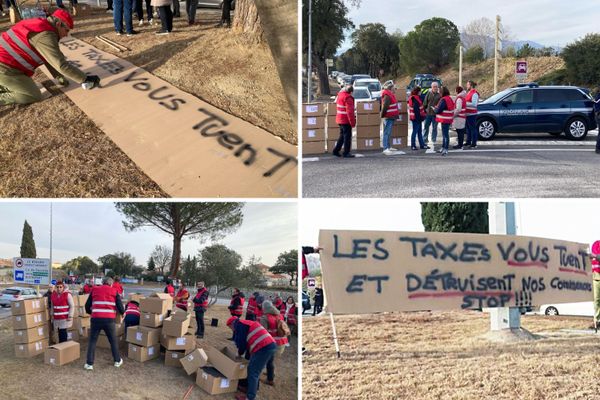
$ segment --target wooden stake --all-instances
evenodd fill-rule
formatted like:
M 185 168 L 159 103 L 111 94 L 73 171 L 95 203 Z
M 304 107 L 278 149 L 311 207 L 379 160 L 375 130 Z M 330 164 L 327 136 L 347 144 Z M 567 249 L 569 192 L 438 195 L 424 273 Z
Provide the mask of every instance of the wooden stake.
M 116 46 L 112 44 L 105 40 L 106 39 L 100 36 L 96 36 L 96 39 L 109 46 L 120 52 L 124 51 L 123 50 Z

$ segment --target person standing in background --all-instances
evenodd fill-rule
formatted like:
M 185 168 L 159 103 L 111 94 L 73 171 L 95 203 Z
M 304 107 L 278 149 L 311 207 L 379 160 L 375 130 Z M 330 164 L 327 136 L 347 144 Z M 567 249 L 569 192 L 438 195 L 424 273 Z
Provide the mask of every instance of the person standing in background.
M 161 21 L 161 30 L 160 30 L 154 34 L 158 35 L 166 35 L 171 33 L 173 28 L 173 14 L 171 8 L 171 0 L 151 0 L 151 5 L 157 9 L 158 14 Z
M 438 104 L 435 108 L 436 114 L 436 121 L 442 125 L 442 131 L 443 139 L 442 148 L 440 152 L 442 156 L 446 156 L 448 154 L 449 140 L 449 130 L 454 118 L 454 112 L 455 106 L 447 87 L 442 87 L 442 98 Z
M 197 291 L 196 295 L 193 300 L 197 326 L 196 333 L 196 338 L 203 338 L 205 329 L 204 320 L 204 314 L 208 307 L 208 291 L 205 287 L 205 283 L 202 281 L 196 283 Z
M 466 96 L 465 92 L 461 86 L 457 86 L 456 91 L 457 95 L 455 101 L 454 119 L 453 123 L 455 128 L 457 132 L 457 138 L 458 142 L 457 145 L 453 146 L 453 149 L 462 149 L 464 140 L 466 124 L 466 102 L 465 98 Z
M 423 101 L 423 106 L 426 113 L 423 137 L 424 135 L 424 143 L 427 144 L 429 140 L 429 127 L 432 126 L 431 135 L 431 142 L 435 144 L 437 136 L 437 126 L 436 115 L 433 107 L 437 106 L 441 97 L 439 88 L 439 84 L 437 82 L 433 82 L 431 86 L 431 90 L 427 92 L 427 93 Z
M 417 85 L 412 91 L 407 103 L 409 110 L 409 117 L 412 123 L 411 146 L 411 150 L 418 150 L 416 146 L 416 139 L 418 139 L 419 147 L 421 149 L 429 149 L 429 147 L 425 144 L 422 133 L 422 121 L 425 114 L 420 96 L 421 88 Z
M 476 123 L 478 109 L 479 95 L 476 89 L 477 83 L 473 81 L 469 80 L 467 82 L 466 109 L 466 128 L 467 138 L 465 146 L 468 146 L 473 149 L 477 147 L 477 143 L 478 135 Z
M 395 122 L 399 117 L 399 112 L 397 99 L 392 91 L 394 87 L 394 82 L 391 80 L 384 82 L 384 88 L 381 99 L 382 99 L 381 116 L 384 125 L 383 132 L 383 142 L 382 146 L 384 155 L 390 155 L 394 154 L 393 152 L 398 150 L 391 147 L 391 139 L 393 127 Z
M 51 311 L 51 315 L 54 327 L 58 329 L 58 335 L 59 343 L 67 342 L 68 338 L 67 330 L 72 327 L 74 311 L 74 302 L 71 293 L 65 290 L 65 286 L 62 281 L 58 281 L 56 285 L 56 290 L 51 295 L 52 304 Z
M 186 8 L 186 12 L 188 21 L 188 25 L 190 25 L 190 26 L 195 24 L 196 13 L 198 4 L 198 0 L 185 0 Z
M 340 130 L 340 135 L 336 144 L 332 152 L 336 157 L 352 158 L 356 157 L 350 153 L 352 141 L 352 129 L 356 126 L 355 105 L 355 100 L 352 95 L 353 90 L 353 86 L 350 84 L 344 87 L 344 89 L 339 92 L 336 101 L 336 122 L 339 126 Z M 340 151 L 343 146 L 343 155 L 340 155 Z
M 222 14 L 220 23 L 215 26 L 218 28 L 225 27 L 230 29 L 231 25 L 231 18 L 230 14 L 231 10 L 231 0 L 223 0 L 222 7 Z

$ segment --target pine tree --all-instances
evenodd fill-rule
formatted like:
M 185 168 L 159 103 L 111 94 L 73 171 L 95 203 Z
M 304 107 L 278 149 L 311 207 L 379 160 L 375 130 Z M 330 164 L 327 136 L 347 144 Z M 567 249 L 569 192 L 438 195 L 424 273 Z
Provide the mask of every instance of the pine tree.
M 20 250 L 20 256 L 23 258 L 36 258 L 36 250 L 35 243 L 33 237 L 32 227 L 28 223 L 25 219 L 23 229 L 22 240 Z
M 488 203 L 462 202 L 434 202 L 432 203 L 421 203 L 422 207 L 422 221 L 426 232 L 447 232 L 470 233 L 489 233 L 488 207 Z

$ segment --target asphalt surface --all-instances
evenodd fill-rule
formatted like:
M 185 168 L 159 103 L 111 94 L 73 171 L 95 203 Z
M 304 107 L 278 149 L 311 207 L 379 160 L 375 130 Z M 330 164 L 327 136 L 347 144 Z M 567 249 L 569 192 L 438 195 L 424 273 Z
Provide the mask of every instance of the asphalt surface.
M 600 187 L 595 183 L 600 159 L 594 150 L 598 131 L 590 131 L 584 141 L 570 141 L 562 136 L 557 138 L 547 134 L 500 134 L 495 140 L 488 142 L 480 141 L 476 150 L 450 151 L 449 155 L 443 157 L 439 154 L 403 149 L 404 154 L 386 156 L 379 152 L 355 152 L 357 159 L 343 159 L 327 154 L 316 157 L 304 156 L 302 168 L 303 180 L 303 197 L 316 198 L 338 197 L 377 198 L 397 197 L 402 198 L 475 198 L 600 197 Z M 437 137 L 436 150 L 441 146 L 441 133 Z M 456 143 L 451 131 L 451 146 Z

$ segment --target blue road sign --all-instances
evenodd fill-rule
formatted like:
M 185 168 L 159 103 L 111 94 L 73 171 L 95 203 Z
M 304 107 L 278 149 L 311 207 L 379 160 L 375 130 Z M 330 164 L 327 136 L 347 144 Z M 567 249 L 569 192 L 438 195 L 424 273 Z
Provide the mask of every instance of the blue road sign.
M 21 282 L 25 280 L 25 275 L 23 270 L 15 270 L 14 275 L 14 280 L 17 281 L 21 281 Z
M 52 279 L 51 282 L 52 285 L 56 285 L 57 281 L 56 279 Z

